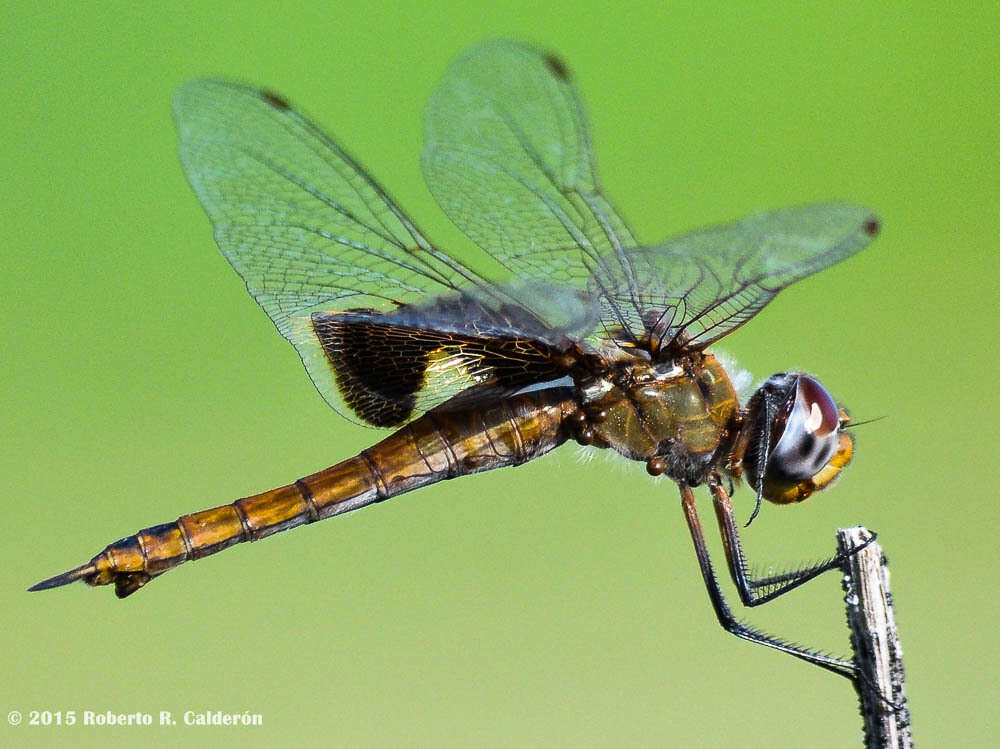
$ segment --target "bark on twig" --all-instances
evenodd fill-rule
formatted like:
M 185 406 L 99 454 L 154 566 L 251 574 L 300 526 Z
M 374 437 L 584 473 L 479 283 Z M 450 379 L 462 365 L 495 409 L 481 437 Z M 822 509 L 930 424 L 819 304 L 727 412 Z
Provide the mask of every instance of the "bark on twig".
M 861 713 L 864 720 L 864 744 L 869 749 L 912 749 L 909 711 L 904 690 L 904 673 L 900 640 L 894 619 L 892 598 L 889 588 L 889 570 L 881 546 L 876 542 L 845 560 L 843 584 L 854 659 L 864 677 L 855 681 L 859 696 Z M 872 537 L 872 532 L 860 527 L 837 530 L 838 546 L 840 550 L 856 548 Z

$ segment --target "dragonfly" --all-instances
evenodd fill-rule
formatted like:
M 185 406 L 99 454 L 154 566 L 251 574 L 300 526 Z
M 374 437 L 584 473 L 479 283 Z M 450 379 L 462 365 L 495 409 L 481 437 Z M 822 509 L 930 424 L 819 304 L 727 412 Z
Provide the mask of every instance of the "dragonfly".
M 817 565 L 770 577 L 752 577 L 729 495 L 744 480 L 760 502 L 797 503 L 834 482 L 853 454 L 848 415 L 815 377 L 797 371 L 770 376 L 742 406 L 732 379 L 708 347 L 751 319 L 784 288 L 862 250 L 879 232 L 879 220 L 865 207 L 837 201 L 769 211 L 647 245 L 641 244 L 600 188 L 583 108 L 565 63 L 550 53 L 518 42 L 493 40 L 477 45 L 453 62 L 427 105 L 422 166 L 429 189 L 446 214 L 482 252 L 475 266 L 433 244 L 372 176 L 330 136 L 274 91 L 215 80 L 193 80 L 180 87 L 173 102 L 183 168 L 214 229 L 215 240 L 254 298 L 297 352 L 319 393 L 339 413 L 369 426 L 396 430 L 355 456 L 284 486 L 150 527 L 112 543 L 88 562 L 29 588 L 48 589 L 81 580 L 92 586 L 112 584 L 122 599 L 181 563 L 318 520 L 333 517 L 445 479 L 527 463 L 570 441 L 612 451 L 676 482 L 701 573 L 717 618 L 728 632 L 855 679 L 854 664 L 786 642 L 737 620 L 723 594 L 706 545 L 692 489 L 707 486 L 721 533 L 728 571 L 745 607 L 763 604 L 838 566 L 851 549 Z

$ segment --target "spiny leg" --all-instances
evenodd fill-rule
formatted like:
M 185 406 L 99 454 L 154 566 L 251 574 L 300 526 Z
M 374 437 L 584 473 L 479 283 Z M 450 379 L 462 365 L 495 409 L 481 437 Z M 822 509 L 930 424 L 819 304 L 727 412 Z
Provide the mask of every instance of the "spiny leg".
M 839 568 L 845 559 L 860 551 L 875 540 L 875 534 L 864 545 L 842 552 L 819 564 L 788 572 L 756 579 L 749 575 L 746 560 L 729 496 L 718 478 L 713 478 L 708 483 L 712 497 L 730 573 L 743 604 L 750 607 L 762 604 L 778 597 L 831 569 Z M 761 595 L 760 589 L 767 591 Z
M 682 507 L 692 538 L 700 569 L 712 604 L 720 624 L 729 632 L 743 639 L 763 645 L 789 654 L 833 672 L 854 680 L 858 677 L 857 667 L 850 662 L 814 652 L 780 640 L 772 636 L 754 629 L 735 619 L 723 595 L 712 565 L 695 506 L 694 497 L 690 487 L 681 484 Z

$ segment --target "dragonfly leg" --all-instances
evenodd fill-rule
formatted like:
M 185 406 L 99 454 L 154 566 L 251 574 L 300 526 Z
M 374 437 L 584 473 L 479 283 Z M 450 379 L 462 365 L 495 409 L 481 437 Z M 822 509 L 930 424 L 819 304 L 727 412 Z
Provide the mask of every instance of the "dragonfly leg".
M 743 604 L 750 607 L 762 604 L 774 599 L 831 569 L 839 568 L 846 558 L 860 551 L 875 540 L 875 535 L 864 544 L 848 551 L 838 553 L 824 562 L 788 572 L 760 578 L 751 578 L 739 536 L 738 527 L 728 493 L 718 479 L 711 479 L 708 484 L 712 497 L 730 573 Z
M 710 599 L 718 619 L 725 630 L 743 639 L 753 642 L 784 652 L 833 672 L 854 680 L 859 677 L 857 667 L 850 662 L 812 651 L 784 641 L 755 629 L 737 620 L 728 605 L 722 592 L 713 568 L 695 506 L 694 496 L 690 487 L 681 484 L 682 507 L 693 540 L 697 558 Z

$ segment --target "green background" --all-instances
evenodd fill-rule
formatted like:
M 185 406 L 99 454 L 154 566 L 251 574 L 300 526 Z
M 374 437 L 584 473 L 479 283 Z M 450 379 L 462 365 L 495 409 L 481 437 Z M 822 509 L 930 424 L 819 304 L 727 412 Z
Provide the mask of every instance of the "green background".
M 216 250 L 207 221 L 180 172 L 168 100 L 185 78 L 212 73 L 262 83 L 298 102 L 366 164 L 433 239 L 447 247 L 469 248 L 430 199 L 419 170 L 422 106 L 451 57 L 482 37 L 506 34 L 557 49 L 573 70 L 588 109 L 606 190 L 644 241 L 762 209 L 837 197 L 871 205 L 883 219 L 884 233 L 865 253 L 794 287 L 721 346 L 759 379 L 790 367 L 813 371 L 859 418 L 889 417 L 859 430 L 856 457 L 837 487 L 798 507 L 766 507 L 744 538 L 756 560 L 790 565 L 830 553 L 836 527 L 860 522 L 878 531 L 890 559 L 916 737 L 922 746 L 985 746 L 997 732 L 996 436 L 998 348 L 997 6 L 993 3 L 858 3 L 794 13 L 781 4 L 666 4 L 655 11 L 613 3 L 374 3 L 140 4 L 4 4 L 2 329 L 2 505 L 0 709 L 262 713 L 258 728 L 0 727 L 1 745 L 59 745 L 606 746 L 854 746 L 860 729 L 853 690 L 845 680 L 725 634 L 715 622 L 697 571 L 674 487 L 613 456 L 584 464 L 571 446 L 532 465 L 448 483 L 183 567 L 125 601 L 82 585 L 29 595 L 27 585 L 87 560 L 108 542 L 146 526 L 287 482 L 359 451 L 378 435 L 340 419 L 318 397 L 296 358 Z M 848 647 L 839 582 L 832 574 L 747 617 L 786 637 L 841 654 Z M 742 518 L 752 506 L 745 490 L 735 497 Z

